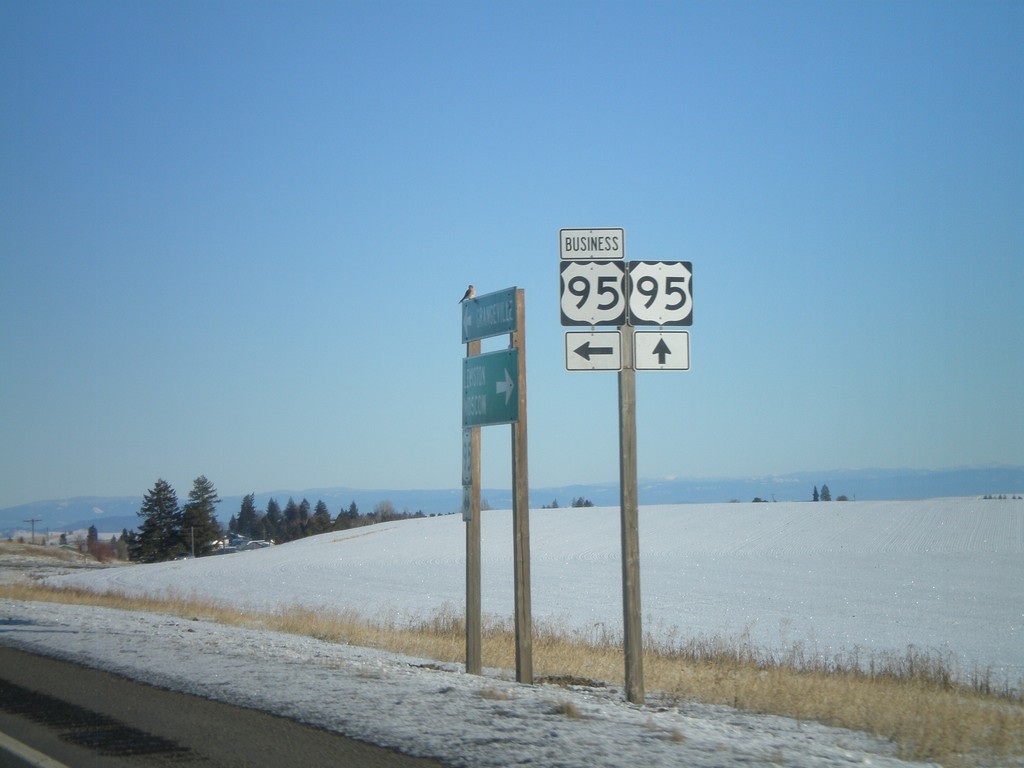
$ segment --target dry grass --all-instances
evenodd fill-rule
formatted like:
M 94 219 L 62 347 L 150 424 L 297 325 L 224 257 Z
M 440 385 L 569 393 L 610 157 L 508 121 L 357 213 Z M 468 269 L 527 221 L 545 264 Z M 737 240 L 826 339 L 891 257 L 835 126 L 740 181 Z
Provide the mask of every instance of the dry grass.
M 888 672 L 874 674 L 851 669 L 800 669 L 781 664 L 725 661 L 697 663 L 656 654 L 645 661 L 651 675 L 670 697 L 729 705 L 747 711 L 770 713 L 865 731 L 894 741 L 903 759 L 936 761 L 948 765 L 973 765 L 984 761 L 982 756 L 1024 757 L 1024 709 L 1019 700 L 1007 699 L 925 677 L 905 677 Z
M 507 690 L 492 688 L 487 688 L 479 691 L 479 697 L 487 700 L 504 701 L 516 700 L 514 694 Z
M 572 701 L 566 700 L 560 700 L 553 705 L 551 709 L 551 714 L 561 715 L 571 719 L 581 719 L 582 715 L 577 706 Z
M 95 564 L 95 559 L 88 555 L 82 554 L 73 548 L 67 547 L 43 546 L 31 544 L 12 542 L 3 542 L 0 546 L 0 551 L 5 555 L 19 555 L 32 558 L 64 562 L 87 562 Z
M 774 714 L 868 732 L 894 741 L 903 759 L 935 761 L 946 766 L 1024 764 L 1024 704 L 1020 688 L 994 690 L 988 673 L 974 674 L 964 684 L 950 659 L 909 649 L 905 655 L 864 660 L 855 655 L 822 661 L 797 644 L 782 656 L 769 655 L 743 639 L 699 639 L 683 644 L 658 644 L 648 639 L 644 660 L 645 688 L 668 704 L 689 701 L 729 705 L 745 711 Z M 156 611 L 238 625 L 304 635 L 334 642 L 381 649 L 446 662 L 462 662 L 465 654 L 465 629 L 462 617 L 452 610 L 414 619 L 394 617 L 370 618 L 354 612 L 294 608 L 267 615 L 226 608 L 188 597 L 171 596 L 158 600 L 76 590 L 56 590 L 29 583 L 0 586 L 0 597 L 105 606 L 125 610 Z M 538 680 L 622 685 L 624 663 L 618 639 L 602 632 L 584 636 L 555 627 L 534 627 L 534 671 Z M 514 634 L 510 625 L 491 621 L 483 631 L 484 665 L 506 669 L 514 667 Z

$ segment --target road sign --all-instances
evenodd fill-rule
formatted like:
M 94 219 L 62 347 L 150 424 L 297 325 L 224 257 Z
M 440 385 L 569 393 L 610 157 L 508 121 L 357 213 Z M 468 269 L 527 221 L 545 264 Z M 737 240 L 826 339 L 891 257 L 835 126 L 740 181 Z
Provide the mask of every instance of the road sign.
M 635 261 L 629 263 L 630 286 L 629 299 L 629 321 L 631 325 L 692 325 L 692 263 L 687 261 Z
M 560 229 L 559 234 L 559 251 L 561 260 L 596 260 L 623 259 L 625 241 L 623 228 L 590 228 L 588 229 Z
M 689 332 L 634 331 L 633 335 L 634 347 L 634 366 L 636 370 L 690 370 Z
M 519 376 L 518 349 L 507 349 L 494 352 L 463 358 L 463 427 L 513 423 L 519 420 L 519 399 L 516 387 Z
M 516 321 L 515 298 L 517 289 L 514 287 L 482 295 L 463 301 L 462 322 L 462 343 L 506 333 L 513 333 L 516 329 Z
M 570 332 L 565 333 L 565 351 L 566 369 L 572 371 L 620 370 L 622 366 L 621 345 L 621 333 L 617 331 L 589 332 Z
M 561 325 L 585 325 L 589 326 L 606 325 L 620 326 L 625 324 L 627 300 L 625 290 L 625 263 L 618 261 L 561 261 L 560 266 L 560 285 Z

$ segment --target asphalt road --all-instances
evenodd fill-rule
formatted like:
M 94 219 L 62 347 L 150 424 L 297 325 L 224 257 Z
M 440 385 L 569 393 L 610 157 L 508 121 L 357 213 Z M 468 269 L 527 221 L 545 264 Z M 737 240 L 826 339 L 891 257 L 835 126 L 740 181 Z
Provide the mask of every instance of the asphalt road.
M 261 712 L 235 707 L 193 696 L 164 690 L 78 665 L 30 654 L 0 645 L 0 732 L 66 766 L 77 768 L 138 768 L 199 765 L 252 768 L 288 766 L 346 768 L 443 768 L 444 763 L 411 757 Z M 17 759 L 11 752 L 0 747 L 0 768 L 42 764 Z

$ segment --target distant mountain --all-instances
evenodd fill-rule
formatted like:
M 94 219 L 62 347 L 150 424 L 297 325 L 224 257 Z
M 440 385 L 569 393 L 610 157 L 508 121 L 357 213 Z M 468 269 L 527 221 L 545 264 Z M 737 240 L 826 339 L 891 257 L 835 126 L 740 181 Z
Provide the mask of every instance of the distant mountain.
M 73 531 L 95 525 L 104 532 L 115 531 L 136 526 L 139 520 L 137 512 L 142 502 L 142 496 L 136 497 L 79 497 L 63 500 L 41 501 L 0 510 L 0 535 L 6 537 L 30 532 L 33 518 L 36 533 Z
M 810 500 L 814 489 L 828 484 L 833 500 L 842 495 L 854 500 L 902 500 L 952 496 L 978 496 L 1003 493 L 1024 495 L 1024 466 L 997 465 L 947 470 L 871 469 L 804 472 L 757 478 L 640 480 L 639 497 L 640 505 L 750 501 L 756 497 L 770 501 Z M 103 534 L 137 526 L 142 497 L 83 497 L 61 500 L 36 502 L 0 510 L 0 535 L 5 537 L 28 532 L 34 518 L 37 533 L 82 530 L 94 524 Z M 395 510 L 431 515 L 456 513 L 461 509 L 462 489 L 436 490 L 375 490 L 338 487 L 297 491 L 283 490 L 255 494 L 256 508 L 265 509 L 268 500 L 274 497 L 283 509 L 290 497 L 299 502 L 305 498 L 312 506 L 322 499 L 334 517 L 354 501 L 362 514 L 370 513 L 380 501 L 390 501 Z M 570 506 L 574 499 L 583 498 L 598 506 L 613 506 L 619 503 L 618 482 L 602 484 L 584 484 L 530 489 L 531 507 L 549 505 Z M 492 509 L 511 508 L 512 495 L 509 489 L 482 489 L 482 497 Z M 218 517 L 224 525 L 238 512 L 243 496 L 226 496 L 218 507 Z
M 811 500 L 814 489 L 828 485 L 833 500 L 844 495 L 853 500 L 903 500 L 1007 493 L 1024 494 L 1024 467 L 1002 465 L 948 470 L 878 469 L 817 471 L 755 478 L 640 480 L 638 493 L 640 505 L 750 501 L 755 498 L 782 501 Z M 550 505 L 556 501 L 561 506 L 569 506 L 575 498 L 583 497 L 597 506 L 619 505 L 619 487 L 617 483 L 578 485 L 530 490 L 531 507 Z M 483 490 L 482 495 L 494 509 L 511 507 L 511 490 Z
M 844 495 L 853 500 L 903 500 L 1008 493 L 1024 493 L 1024 467 L 1003 465 L 943 470 L 887 469 L 866 469 L 819 471 L 746 479 L 660 481 L 640 484 L 640 504 L 729 501 L 733 500 L 750 501 L 757 497 L 767 500 L 811 500 L 814 488 L 828 485 L 833 500 Z

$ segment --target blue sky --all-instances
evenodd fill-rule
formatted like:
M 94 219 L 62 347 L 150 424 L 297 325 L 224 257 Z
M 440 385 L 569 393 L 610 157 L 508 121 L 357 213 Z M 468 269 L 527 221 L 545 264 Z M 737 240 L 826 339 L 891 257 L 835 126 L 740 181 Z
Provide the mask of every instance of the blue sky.
M 461 296 L 468 282 L 484 293 L 517 285 L 526 291 L 530 485 L 615 481 L 619 473 L 616 374 L 566 371 L 558 293 L 558 230 L 563 227 L 624 227 L 627 259 L 689 260 L 695 269 L 690 371 L 638 373 L 638 460 L 640 477 L 724 477 L 861 467 L 940 468 L 1024 460 L 1024 96 L 1024 6 L 1018 3 L 486 2 L 15 2 L 0 11 L 0 506 L 68 496 L 142 494 L 161 476 L 185 496 L 195 476 L 206 474 L 222 493 L 329 487 L 457 488 L 461 475 Z M 509 427 L 487 427 L 483 435 L 483 484 L 510 485 Z

